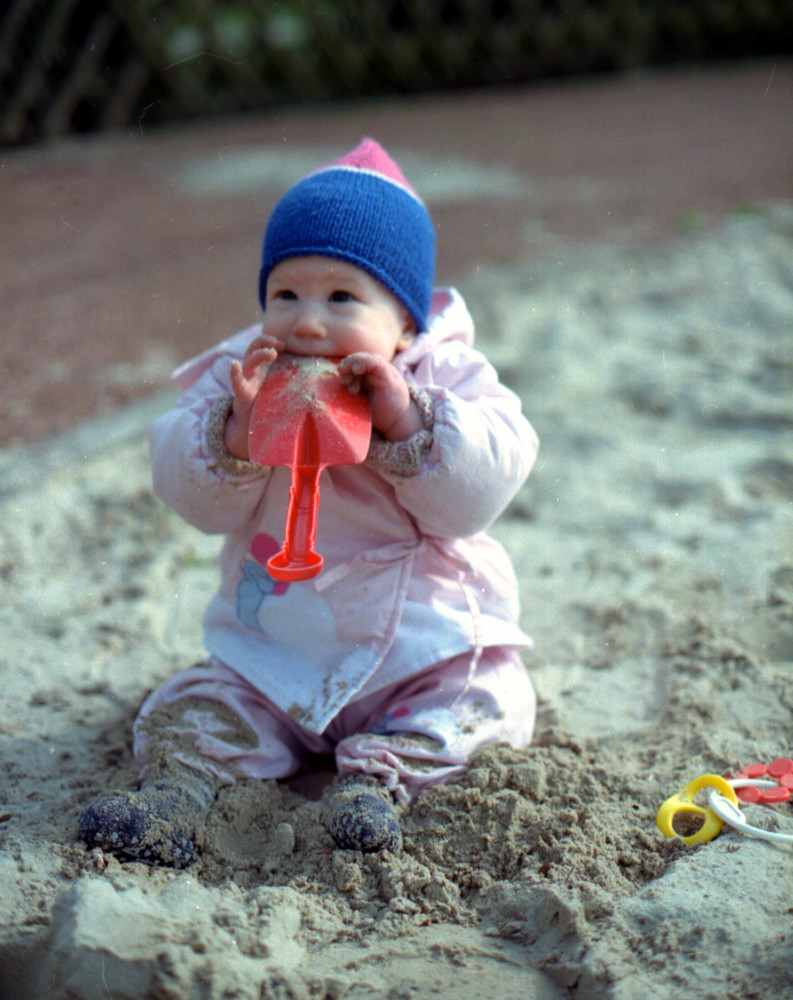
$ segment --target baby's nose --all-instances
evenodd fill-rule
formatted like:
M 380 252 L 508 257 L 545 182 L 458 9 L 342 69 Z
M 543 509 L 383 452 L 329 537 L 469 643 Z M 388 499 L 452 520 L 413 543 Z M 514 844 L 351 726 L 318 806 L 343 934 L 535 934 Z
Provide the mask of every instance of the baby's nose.
M 294 322 L 293 332 L 296 336 L 308 339 L 322 339 L 325 335 L 325 329 L 320 310 L 308 304 L 306 304 L 300 311 Z

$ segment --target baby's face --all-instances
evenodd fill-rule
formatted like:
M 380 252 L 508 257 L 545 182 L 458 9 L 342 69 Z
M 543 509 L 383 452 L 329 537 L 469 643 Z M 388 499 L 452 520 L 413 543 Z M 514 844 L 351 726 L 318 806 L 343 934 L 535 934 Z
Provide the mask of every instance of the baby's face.
M 383 285 L 360 268 L 342 261 L 322 256 L 289 258 L 275 266 L 268 276 L 266 288 L 266 307 L 262 332 L 281 341 L 286 352 L 299 355 L 331 357 L 344 357 L 357 352 L 373 353 L 390 361 L 396 353 L 409 345 L 415 334 L 415 324 L 403 306 Z

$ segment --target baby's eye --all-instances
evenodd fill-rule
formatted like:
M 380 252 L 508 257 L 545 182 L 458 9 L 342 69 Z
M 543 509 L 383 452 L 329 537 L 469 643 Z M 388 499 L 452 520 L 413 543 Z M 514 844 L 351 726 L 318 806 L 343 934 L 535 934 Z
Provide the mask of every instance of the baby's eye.
M 346 290 L 339 289 L 333 291 L 330 296 L 330 301 L 336 303 L 346 303 L 354 300 L 354 296 Z
M 273 293 L 273 298 L 282 300 L 293 301 L 297 299 L 297 294 L 290 289 L 279 289 Z

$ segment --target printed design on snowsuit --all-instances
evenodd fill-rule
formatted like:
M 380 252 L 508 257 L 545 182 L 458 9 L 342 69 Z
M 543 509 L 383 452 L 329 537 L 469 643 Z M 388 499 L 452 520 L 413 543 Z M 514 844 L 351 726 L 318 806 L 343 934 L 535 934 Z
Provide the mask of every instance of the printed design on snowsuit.
M 243 624 L 258 631 L 263 631 L 258 619 L 259 611 L 265 599 L 272 596 L 279 596 L 285 593 L 289 586 L 289 582 L 273 580 L 266 568 L 267 559 L 281 550 L 278 542 L 271 536 L 259 532 L 252 540 L 250 547 L 251 559 L 246 559 L 242 567 L 242 578 L 237 588 L 237 616 Z
M 403 719 L 410 715 L 410 710 L 405 704 L 391 709 L 380 717 L 370 728 L 369 732 L 376 735 L 387 735 L 396 727 L 392 725 L 396 720 Z
M 390 709 L 376 720 L 369 730 L 372 735 L 388 737 L 396 735 L 401 736 L 423 737 L 443 747 L 451 747 L 459 741 L 461 729 L 460 721 L 453 711 L 441 705 L 432 705 L 410 706 L 402 704 Z

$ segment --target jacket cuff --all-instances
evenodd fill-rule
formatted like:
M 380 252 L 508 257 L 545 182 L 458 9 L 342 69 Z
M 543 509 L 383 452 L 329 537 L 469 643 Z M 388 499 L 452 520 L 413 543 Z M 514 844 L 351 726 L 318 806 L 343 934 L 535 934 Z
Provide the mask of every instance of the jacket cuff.
M 365 463 L 376 467 L 379 471 L 406 477 L 417 475 L 423 467 L 433 442 L 434 408 L 432 398 L 422 389 L 409 386 L 410 396 L 417 405 L 423 428 L 404 441 L 390 442 L 374 431 Z
M 210 468 L 220 470 L 230 476 L 242 478 L 261 474 L 264 468 L 248 460 L 239 459 L 229 453 L 224 445 L 224 433 L 227 420 L 232 411 L 234 398 L 231 393 L 218 398 L 213 404 L 207 414 L 206 421 L 206 444 L 210 459 Z

